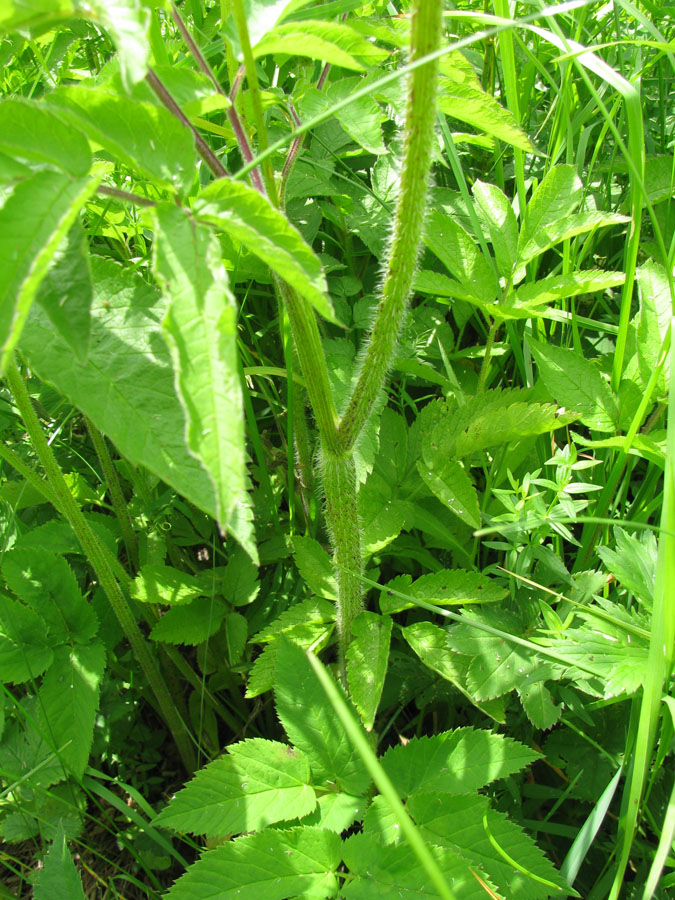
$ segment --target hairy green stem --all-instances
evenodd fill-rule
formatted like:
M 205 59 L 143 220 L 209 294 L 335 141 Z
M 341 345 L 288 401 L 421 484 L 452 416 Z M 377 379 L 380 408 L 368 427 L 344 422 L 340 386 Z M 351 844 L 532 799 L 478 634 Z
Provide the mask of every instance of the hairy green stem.
M 154 694 L 167 725 L 173 736 L 186 769 L 190 772 L 194 771 L 195 761 L 190 737 L 185 725 L 178 715 L 174 703 L 149 647 L 143 636 L 115 577 L 106 554 L 99 540 L 91 530 L 68 486 L 61 470 L 46 439 L 22 377 L 13 359 L 7 367 L 6 379 L 34 449 L 45 472 L 57 506 L 70 524 L 110 603 L 139 664 Z
M 433 146 L 435 137 L 437 62 L 434 60 L 412 71 L 409 78 L 400 190 L 394 221 L 393 234 L 382 287 L 381 298 L 356 385 L 339 427 L 340 444 L 344 452 L 352 449 L 369 417 L 379 393 L 383 387 L 392 359 L 409 300 L 423 229 Z M 416 0 L 411 13 L 411 63 L 435 51 L 441 44 L 442 4 L 436 0 Z

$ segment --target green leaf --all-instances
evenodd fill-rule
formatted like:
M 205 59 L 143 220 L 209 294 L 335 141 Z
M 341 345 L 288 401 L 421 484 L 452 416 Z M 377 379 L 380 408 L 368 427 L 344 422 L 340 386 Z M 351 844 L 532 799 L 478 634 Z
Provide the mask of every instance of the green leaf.
M 129 168 L 173 190 L 188 190 L 195 178 L 196 166 L 196 154 L 192 133 L 163 107 L 141 102 L 105 89 L 80 86 L 71 86 L 58 89 L 49 94 L 49 106 L 59 110 L 62 118 L 84 132 L 92 142 L 98 144 Z
M 380 595 L 380 607 L 382 611 L 391 614 L 414 607 L 415 603 L 389 592 L 394 589 L 411 597 L 441 606 L 491 603 L 500 601 L 506 597 L 508 592 L 489 577 L 478 572 L 468 572 L 462 569 L 453 569 L 439 571 L 422 576 L 411 583 L 405 583 L 400 576 L 390 581 Z
M 132 597 L 140 602 L 174 606 L 184 604 L 206 592 L 196 577 L 178 569 L 164 565 L 150 564 L 141 567 L 140 573 L 130 585 L 129 592 Z
M 242 550 L 237 549 L 231 555 L 224 572 L 223 583 L 223 592 L 226 599 L 235 607 L 247 606 L 255 600 L 260 590 L 260 584 L 258 580 L 258 570 L 250 555 L 245 554 Z
M 256 659 L 248 675 L 246 694 L 247 699 L 253 698 L 273 688 L 275 683 L 276 659 L 281 642 L 277 636 L 264 647 L 263 651 Z M 334 629 L 332 621 L 328 624 L 314 623 L 310 624 L 302 623 L 286 628 L 282 633 L 295 644 L 304 649 L 312 647 L 315 652 L 320 651 L 327 643 Z
M 523 265 L 560 242 L 588 232 L 601 227 L 607 227 L 612 225 L 627 224 L 632 220 L 628 217 L 617 214 L 590 211 L 568 216 L 554 221 L 543 226 L 529 238 L 527 242 L 523 241 L 523 232 L 521 231 L 519 247 L 519 264 Z
M 319 596 L 334 600 L 337 600 L 337 589 L 333 567 L 329 555 L 315 539 L 307 536 L 294 536 L 292 539 L 295 561 L 303 580 L 312 591 Z
M 266 34 L 271 31 L 287 9 L 291 4 L 291 0 L 243 0 L 243 8 L 245 13 L 248 33 L 251 46 L 255 47 Z M 235 55 L 241 63 L 243 57 L 238 32 L 234 18 L 227 16 L 223 22 L 223 29 L 225 36 L 232 46 Z
M 508 279 L 513 275 L 517 260 L 518 234 L 518 227 L 516 217 L 511 205 L 502 191 L 496 186 L 477 180 L 473 186 L 473 194 L 481 214 L 487 225 L 497 265 L 501 275 Z
M 335 319 L 320 261 L 300 234 L 281 212 L 275 208 L 251 186 L 229 179 L 220 179 L 203 189 L 192 206 L 196 217 L 214 226 L 245 246 L 248 250 L 269 265 L 271 269 L 309 301 L 321 315 L 331 321 Z
M 380 700 L 387 670 L 392 626 L 391 618 L 364 610 L 352 621 L 352 637 L 346 653 L 346 670 L 351 698 L 367 730 L 371 732 Z
M 383 141 L 381 124 L 384 117 L 381 108 L 373 97 L 365 96 L 355 100 L 347 106 L 337 110 L 335 117 L 343 129 L 356 144 L 368 152 L 380 155 L 388 152 Z M 333 105 L 340 102 L 366 85 L 365 79 L 357 77 L 351 77 L 332 82 L 328 88 L 320 91 L 316 88 L 309 88 L 304 94 L 299 105 L 300 114 L 305 120 L 324 114 L 328 116 L 332 113 Z
M 99 699 L 99 687 L 105 668 L 105 647 L 99 643 L 59 648 L 54 652 L 54 661 L 45 674 L 39 691 L 40 711 L 45 737 L 68 770 L 77 778 L 81 777 L 88 762 Z
M 381 477 L 378 473 L 372 472 L 359 491 L 358 496 L 359 517 L 361 528 L 361 545 L 364 556 L 378 552 L 392 542 L 406 525 L 408 514 L 408 504 L 396 496 L 395 486 Z
M 335 832 L 339 834 L 351 826 L 358 817 L 362 816 L 368 801 L 363 797 L 354 797 L 348 794 L 331 792 L 323 795 L 318 798 L 317 806 L 314 812 L 303 818 L 302 824 L 320 827 Z
M 98 632 L 98 619 L 92 607 L 83 597 L 74 574 L 64 558 L 48 551 L 37 549 L 14 549 L 3 557 L 2 572 L 10 589 L 36 612 L 46 629 L 53 644 L 64 642 L 73 642 L 83 644 L 90 642 Z
M 16 684 L 35 678 L 51 665 L 53 658 L 50 637 L 46 634 L 42 621 L 34 611 L 0 593 L 0 680 Z
M 137 0 L 88 0 L 83 8 L 87 17 L 101 24 L 111 37 L 118 51 L 118 62 L 125 91 L 129 92 L 133 85 L 143 79 L 146 75 L 150 58 L 149 30 L 151 23 L 151 9 L 144 3 Z
M 382 765 L 403 798 L 421 793 L 462 794 L 476 790 L 500 778 L 504 778 L 520 770 L 541 756 L 537 753 L 511 738 L 489 731 L 470 728 L 460 728 L 430 737 L 414 738 L 405 745 L 398 745 L 387 750 L 381 759 Z
M 233 612 L 226 616 L 224 624 L 225 641 L 227 652 L 227 660 L 230 666 L 235 666 L 241 661 L 246 644 L 248 635 L 248 623 L 245 617 L 239 613 Z
M 625 280 L 625 274 L 621 272 L 610 272 L 599 270 L 586 270 L 564 275 L 551 276 L 525 285 L 517 290 L 506 307 L 512 304 L 515 308 L 521 307 L 522 317 L 529 317 L 536 314 L 542 306 L 552 303 L 557 300 L 588 293 L 598 292 L 621 285 Z
M 82 133 L 68 126 L 55 114 L 43 106 L 20 100 L 5 100 L 0 105 L 0 150 L 15 159 L 31 165 L 36 164 L 56 169 L 77 178 L 87 177 L 91 166 L 91 154 L 87 140 Z
M 537 153 L 536 149 L 526 134 L 522 131 L 509 111 L 503 108 L 495 98 L 487 93 L 480 87 L 468 82 L 462 83 L 442 78 L 438 99 L 438 104 L 440 111 L 453 118 L 471 125 L 489 135 L 529 153 Z
M 618 411 L 616 401 L 610 387 L 593 365 L 574 350 L 528 340 L 528 344 L 537 363 L 540 375 L 547 389 L 559 404 L 579 413 L 582 422 L 590 428 L 604 432 L 615 431 L 618 426 Z
M 183 211 L 175 207 L 159 206 L 155 212 L 159 231 L 154 246 L 154 270 L 167 296 L 168 308 L 163 323 L 163 333 L 171 353 L 176 380 L 176 390 L 184 409 L 186 422 L 186 442 L 189 450 L 202 464 L 213 482 L 217 505 L 217 518 L 221 528 L 232 533 L 252 556 L 256 556 L 247 486 L 242 394 L 238 366 L 236 321 L 237 311 L 221 256 L 220 243 L 209 229 L 197 224 Z
M 474 298 L 479 304 L 492 305 L 499 294 L 499 286 L 491 268 L 483 256 L 474 239 L 456 222 L 440 210 L 433 208 L 427 216 L 424 242 L 445 266 L 458 282 L 464 299 L 468 297 Z
M 555 706 L 550 692 L 541 680 L 527 685 L 522 685 L 518 690 L 518 694 L 526 714 L 531 723 L 537 728 L 543 730 L 548 730 L 559 720 L 562 714 L 562 706 Z
M 357 834 L 348 838 L 343 844 L 343 857 L 352 877 L 341 890 L 341 897 L 345 900 L 371 900 L 375 897 L 398 898 L 437 898 L 441 896 L 432 884 L 427 883 L 428 878 L 421 864 L 407 843 L 384 846 L 372 836 L 367 834 Z M 462 900 L 485 900 L 486 893 L 470 871 L 468 863 L 456 853 L 445 848 L 429 847 L 431 852 L 456 896 Z
M 183 644 L 195 646 L 203 642 L 218 631 L 227 612 L 227 607 L 220 598 L 204 597 L 198 597 L 182 605 L 173 607 L 167 611 L 153 627 L 150 633 L 151 639 L 173 644 Z
M 480 527 L 481 521 L 478 499 L 475 487 L 465 469 L 458 461 L 439 456 L 434 459 L 434 465 L 431 469 L 420 461 L 417 465 L 418 470 L 423 480 L 432 493 L 449 509 L 472 528 L 476 529 Z
M 305 653 L 302 649 L 285 638 L 281 638 L 276 663 L 275 686 L 275 697 L 277 713 L 291 741 L 307 754 L 316 783 L 330 783 L 349 794 L 360 795 L 365 793 L 370 784 L 370 778 L 359 756 L 353 748 L 320 684 L 317 680 Z
M 81 361 L 86 360 L 89 348 L 90 336 L 90 314 L 93 291 L 87 244 L 84 230 L 79 222 L 76 222 L 55 254 L 51 265 L 43 279 L 36 296 L 37 301 L 47 314 L 54 326 Z
M 44 859 L 44 864 L 38 873 L 38 877 L 34 889 L 34 900 L 53 900 L 57 897 L 66 897 L 70 900 L 86 900 L 80 877 L 77 871 L 67 847 L 63 826 L 59 825 L 53 842 Z
M 295 604 L 288 609 L 256 635 L 253 639 L 255 643 L 263 643 L 268 642 L 298 625 L 322 624 L 334 621 L 335 617 L 335 608 L 334 604 L 319 597 L 313 597 Z
M 327 21 L 305 20 L 278 25 L 253 47 L 253 54 L 256 59 L 264 55 L 285 54 L 313 58 L 348 70 L 364 72 L 366 65 L 375 65 L 388 57 L 388 52 L 369 42 L 347 24 Z
M 37 28 L 45 28 L 63 18 L 72 16 L 74 11 L 71 0 L 4 0 L 0 5 L 0 31 L 12 31 L 20 29 Z
M 189 453 L 184 442 L 184 414 L 175 392 L 168 350 L 161 336 L 160 323 L 164 307 L 157 292 L 136 273 L 109 260 L 93 256 L 91 262 L 94 290 L 92 313 L 91 349 L 86 364 L 78 361 L 42 311 L 34 307 L 22 337 L 21 348 L 31 367 L 40 377 L 53 385 L 90 418 L 101 431 L 109 437 L 130 463 L 143 465 L 215 519 L 216 505 L 212 483 L 199 463 Z
M 306 757 L 298 750 L 285 744 L 262 739 L 249 739 L 227 747 L 228 755 L 215 760 L 202 769 L 171 801 L 153 822 L 177 830 L 212 836 L 223 836 L 259 830 L 270 824 L 302 817 L 312 812 L 316 805 L 316 796 L 310 784 L 310 768 Z
M 43 171 L 16 185 L 0 210 L 0 258 L 4 261 L 0 274 L 0 371 L 4 370 L 12 352 L 18 341 L 39 285 L 60 245 L 74 222 L 81 208 L 97 187 L 98 179 L 85 178 L 74 180 L 61 173 Z
M 476 795 L 439 798 L 431 793 L 425 793 L 411 799 L 409 807 L 424 837 L 433 843 L 452 849 L 481 871 L 503 896 L 517 897 L 521 900 L 542 900 L 569 888 L 565 881 L 529 836 L 503 814 L 488 808 L 488 798 Z M 508 856 L 515 860 L 526 872 L 518 870 L 508 863 L 491 842 L 490 836 Z
M 670 328 L 673 309 L 668 277 L 666 271 L 661 265 L 647 260 L 638 270 L 638 278 L 640 309 L 637 327 L 637 352 L 641 376 L 646 384 L 660 359 L 662 347 Z M 670 354 L 667 355 L 657 386 L 662 397 L 666 395 L 670 379 Z
M 537 242 L 549 227 L 566 218 L 578 208 L 583 195 L 582 183 L 573 165 L 556 165 L 549 170 L 542 181 L 534 191 L 526 209 L 519 239 L 518 253 L 521 263 L 537 253 L 527 253 L 528 246 L 537 247 Z
M 656 576 L 657 544 L 655 536 L 646 530 L 641 536 L 628 534 L 623 528 L 616 527 L 614 531 L 616 550 L 603 546 L 597 548 L 598 556 L 609 570 L 627 590 L 643 603 L 650 605 L 653 601 L 654 588 Z
M 341 843 L 339 835 L 327 830 L 308 827 L 299 827 L 288 830 L 267 829 L 261 833 L 238 838 L 204 854 L 173 886 L 166 895 L 167 900 L 282 900 L 286 898 L 300 896 L 309 900 L 322 900 L 337 894 L 338 882 L 335 873 L 341 861 Z

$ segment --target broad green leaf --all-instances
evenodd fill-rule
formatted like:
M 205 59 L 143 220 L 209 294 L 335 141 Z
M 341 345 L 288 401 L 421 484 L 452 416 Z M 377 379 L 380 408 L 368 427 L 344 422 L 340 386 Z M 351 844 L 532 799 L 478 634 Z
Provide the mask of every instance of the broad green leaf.
M 43 106 L 20 100 L 5 100 L 0 105 L 0 150 L 15 159 L 31 165 L 36 164 L 59 170 L 76 178 L 86 177 L 91 166 L 91 154 L 88 142 L 82 133 L 65 124 L 58 116 Z
M 237 665 L 241 660 L 246 645 L 248 634 L 248 624 L 246 618 L 239 613 L 233 612 L 226 616 L 224 623 L 224 629 L 225 641 L 227 652 L 227 661 L 231 667 Z
M 84 230 L 77 220 L 56 252 L 51 265 L 43 279 L 36 296 L 37 301 L 45 311 L 55 327 L 80 360 L 86 360 L 89 348 L 90 334 L 90 314 L 93 292 L 88 249 Z
M 453 850 L 486 875 L 490 883 L 496 886 L 499 894 L 525 900 L 543 900 L 568 888 L 567 884 L 531 838 L 523 830 L 504 815 L 489 808 L 488 798 L 476 795 L 439 798 L 430 792 L 411 798 L 409 807 L 424 837 L 429 841 Z M 531 875 L 515 869 L 498 851 L 490 839 L 490 835 L 501 849 Z
M 490 136 L 516 147 L 528 153 L 536 152 L 536 149 L 526 134 L 520 128 L 510 112 L 502 107 L 496 99 L 475 85 L 468 82 L 462 83 L 443 78 L 440 85 L 438 103 L 440 111 L 453 118 L 471 125 Z
M 172 644 L 182 644 L 195 646 L 203 642 L 218 631 L 227 612 L 227 607 L 220 598 L 210 597 L 198 597 L 182 605 L 173 607 L 163 614 L 157 623 L 153 627 L 150 633 L 151 639 Z
M 364 610 L 352 621 L 352 637 L 346 653 L 346 670 L 351 698 L 367 730 L 371 732 L 380 700 L 387 670 L 392 626 L 392 618 Z
M 105 668 L 105 647 L 99 643 L 81 646 L 59 647 L 54 654 L 54 661 L 45 674 L 39 692 L 40 714 L 45 736 L 67 769 L 77 778 L 81 777 L 88 762 L 99 699 L 99 687 Z
M 44 28 L 74 14 L 73 3 L 69 0 L 4 0 L 0 5 L 0 32 L 32 28 Z
M 461 282 L 437 272 L 426 270 L 421 270 L 415 275 L 413 283 L 414 290 L 420 293 L 463 300 L 476 306 L 492 316 L 498 317 L 502 307 L 497 304 L 494 295 L 487 300 L 476 297 L 473 286 L 467 286 Z
M 68 898 L 68 900 L 86 900 L 81 880 L 68 849 L 63 828 L 60 824 L 53 842 L 45 857 L 43 866 L 39 871 L 33 894 L 35 900 L 53 900 L 58 897 Z
M 220 179 L 203 189 L 192 205 L 197 218 L 214 226 L 245 246 L 248 250 L 269 265 L 275 273 L 309 301 L 322 316 L 334 322 L 334 315 L 320 261 L 288 219 L 253 188 L 243 183 L 227 179 Z
M 625 274 L 621 272 L 611 272 L 599 270 L 585 270 L 565 275 L 552 276 L 524 285 L 517 290 L 510 301 L 516 307 L 521 306 L 523 317 L 535 314 L 535 309 L 562 299 L 588 293 L 598 292 L 621 285 L 625 280 Z
M 343 856 L 351 877 L 342 889 L 340 896 L 346 900 L 371 900 L 375 898 L 404 898 L 408 900 L 423 897 L 432 900 L 441 896 L 433 884 L 428 883 L 428 876 L 408 843 L 384 846 L 370 834 L 355 834 L 348 838 L 343 844 Z M 462 900 L 485 900 L 486 895 L 484 890 L 471 872 L 468 862 L 450 849 L 431 846 L 430 850 L 456 896 Z
M 421 461 L 417 465 L 418 470 L 424 482 L 433 494 L 456 515 L 474 529 L 479 528 L 481 523 L 480 512 L 476 490 L 464 467 L 456 460 L 449 459 L 439 456 L 434 461 L 434 465 L 431 469 Z
M 164 306 L 158 292 L 133 271 L 101 257 L 91 257 L 94 292 L 92 307 L 91 348 L 86 364 L 78 361 L 42 311 L 35 307 L 22 335 L 21 348 L 31 367 L 41 378 L 55 386 L 74 405 L 85 413 L 131 463 L 143 465 L 212 517 L 216 516 L 216 503 L 212 483 L 198 462 L 189 453 L 184 442 L 184 413 L 175 392 L 169 354 L 161 334 L 161 322 Z
M 266 34 L 271 31 L 283 15 L 285 11 L 291 4 L 292 0 L 244 0 L 243 5 L 251 46 L 255 47 Z M 223 22 L 223 29 L 225 37 L 232 46 L 234 53 L 239 61 L 243 61 L 243 57 L 237 27 L 233 16 L 227 16 Z
M 141 102 L 106 89 L 81 86 L 70 86 L 55 90 L 49 96 L 49 106 L 59 110 L 64 120 L 71 123 L 123 164 L 173 190 L 188 190 L 194 180 L 196 169 L 196 154 L 192 133 L 163 107 Z
M 260 833 L 238 838 L 204 854 L 173 886 L 166 895 L 166 900 L 282 900 L 286 898 L 300 896 L 309 900 L 322 900 L 337 894 L 338 882 L 335 873 L 342 860 L 340 836 L 329 830 L 307 827 L 299 827 L 288 830 L 267 829 Z
M 476 790 L 500 778 L 513 774 L 538 759 L 540 755 L 524 745 L 506 736 L 489 731 L 465 727 L 428 737 L 414 738 L 405 745 L 397 745 L 387 750 L 381 759 L 382 764 L 402 797 L 409 797 L 420 793 L 461 794 Z
M 316 540 L 310 537 L 297 535 L 292 538 L 295 562 L 304 581 L 311 590 L 319 596 L 333 600 L 337 599 L 337 589 L 334 572 L 329 554 Z
M 357 99 L 334 114 L 340 125 L 354 142 L 368 152 L 379 155 L 388 152 L 383 141 L 381 124 L 384 117 L 379 105 L 372 97 L 366 96 Z M 303 119 L 310 119 L 322 114 L 331 112 L 333 104 L 341 101 L 366 85 L 364 79 L 357 77 L 351 77 L 332 82 L 326 90 L 311 88 L 307 90 L 300 101 L 299 110 Z
M 154 269 L 167 297 L 168 308 L 163 323 L 163 333 L 171 353 L 176 380 L 176 391 L 184 408 L 186 423 L 186 443 L 189 450 L 201 463 L 213 482 L 217 505 L 217 518 L 221 528 L 234 534 L 251 555 L 255 556 L 247 484 L 242 395 L 238 366 L 236 318 L 237 311 L 221 256 L 220 243 L 209 229 L 196 223 L 183 211 L 175 207 L 161 206 L 155 210 L 158 229 L 154 247 Z
M 414 607 L 414 603 L 386 591 L 393 589 L 411 597 L 441 606 L 492 603 L 504 599 L 509 592 L 487 576 L 476 572 L 468 572 L 462 569 L 447 569 L 425 575 L 411 582 L 409 576 L 400 576 L 390 581 L 380 595 L 380 607 L 382 611 L 391 614 Z
M 0 210 L 0 258 L 4 261 L 0 273 L 0 371 L 3 371 L 18 341 L 40 283 L 60 245 L 76 219 L 80 209 L 97 188 L 98 179 L 83 178 L 74 180 L 61 173 L 43 171 L 16 185 Z
M 367 556 L 382 549 L 395 540 L 406 525 L 408 514 L 408 504 L 396 496 L 395 486 L 385 480 L 377 473 L 372 472 L 359 491 L 358 496 L 359 517 L 361 528 L 361 545 L 363 554 Z
M 254 58 L 258 58 L 264 55 L 282 54 L 307 57 L 318 60 L 353 71 L 365 71 L 366 65 L 376 65 L 388 56 L 388 52 L 369 42 L 347 24 L 328 21 L 303 20 L 279 25 L 261 39 L 253 49 Z
M 275 699 L 278 716 L 292 743 L 305 752 L 310 761 L 315 783 L 328 783 L 350 794 L 359 795 L 364 794 L 370 784 L 370 777 L 360 758 L 353 748 L 332 707 L 314 673 L 303 649 L 282 637 L 277 654 L 275 680 Z
M 335 608 L 334 604 L 319 597 L 313 597 L 295 604 L 288 609 L 256 635 L 253 639 L 255 643 L 265 643 L 270 641 L 298 625 L 323 624 L 335 620 Z
M 513 275 L 517 260 L 518 234 L 518 227 L 515 214 L 510 203 L 502 191 L 496 186 L 477 180 L 473 187 L 473 194 L 481 214 L 487 225 L 497 264 L 501 275 L 508 279 Z
M 150 564 L 141 567 L 140 573 L 130 585 L 129 592 L 134 599 L 146 603 L 160 604 L 172 606 L 184 604 L 206 592 L 195 576 L 175 568 L 159 564 Z
M 543 730 L 548 730 L 559 720 L 562 714 L 562 706 L 556 706 L 550 692 L 543 681 L 537 681 L 529 684 L 523 685 L 517 691 L 524 710 L 531 723 L 537 728 Z
M 432 209 L 427 217 L 424 240 L 426 245 L 439 259 L 458 282 L 465 295 L 475 298 L 477 302 L 488 305 L 493 304 L 499 294 L 499 287 L 492 270 L 483 256 L 474 239 L 455 221 L 438 209 Z
M 357 818 L 362 816 L 368 802 L 365 797 L 354 797 L 348 794 L 331 792 L 323 795 L 318 798 L 317 806 L 314 812 L 303 818 L 302 824 L 320 827 L 340 834 L 352 825 Z
M 618 411 L 616 401 L 608 384 L 592 364 L 574 350 L 528 340 L 529 345 L 538 367 L 540 376 L 546 387 L 557 403 L 579 413 L 582 423 L 598 431 L 609 432 L 616 431 L 618 423 Z
M 222 591 L 227 601 L 236 607 L 243 607 L 248 605 L 256 599 L 260 590 L 260 583 L 258 579 L 258 570 L 250 554 L 246 554 L 240 549 L 235 549 L 231 555 L 223 575 Z
M 228 747 L 228 755 L 215 760 L 202 769 L 172 800 L 153 822 L 177 830 L 212 836 L 223 836 L 259 830 L 273 823 L 290 820 L 310 814 L 316 805 L 316 796 L 310 784 L 310 768 L 306 757 L 298 750 L 288 745 L 263 739 L 248 739 Z
M 519 239 L 518 253 L 521 263 L 537 253 L 526 251 L 529 246 L 536 247 L 538 242 L 550 227 L 571 215 L 579 206 L 583 193 L 582 183 L 573 165 L 557 165 L 550 169 L 542 181 L 534 191 L 525 211 Z
M 3 556 L 2 571 L 7 584 L 13 592 L 37 613 L 54 645 L 62 642 L 89 643 L 98 632 L 98 619 L 91 605 L 83 597 L 74 574 L 64 558 L 48 551 L 35 549 L 15 549 Z
M 652 605 L 656 575 L 657 543 L 654 535 L 647 531 L 638 536 L 627 533 L 623 528 L 617 527 L 614 531 L 616 550 L 603 546 L 597 548 L 598 556 L 609 570 L 627 590 L 631 592 L 641 603 Z
M 638 280 L 640 303 L 639 318 L 637 328 L 637 350 L 640 372 L 645 383 L 646 383 L 659 362 L 664 341 L 670 328 L 673 306 L 667 274 L 663 266 L 648 260 L 638 270 Z M 668 354 L 659 379 L 658 388 L 662 396 L 666 395 L 670 377 L 670 356 Z
M 250 699 L 271 690 L 275 684 L 276 659 L 281 642 L 278 635 L 265 646 L 262 653 L 256 658 L 248 676 L 246 692 L 246 697 Z M 318 623 L 302 623 L 291 626 L 282 632 L 286 637 L 305 650 L 311 648 L 318 653 L 327 643 L 334 629 L 334 623 Z
M 617 214 L 590 211 L 576 214 L 547 223 L 529 237 L 527 241 L 523 241 L 523 232 L 521 231 L 518 256 L 520 265 L 523 265 L 560 242 L 591 231 L 597 228 L 630 223 L 630 218 Z
M 139 0 L 88 0 L 80 6 L 83 14 L 101 24 L 111 37 L 118 51 L 118 59 L 123 83 L 126 93 L 146 75 L 150 58 L 149 31 L 152 13 L 150 7 Z
M 0 680 L 16 684 L 35 678 L 51 665 L 53 658 L 50 639 L 39 616 L 31 609 L 5 596 L 0 593 Z

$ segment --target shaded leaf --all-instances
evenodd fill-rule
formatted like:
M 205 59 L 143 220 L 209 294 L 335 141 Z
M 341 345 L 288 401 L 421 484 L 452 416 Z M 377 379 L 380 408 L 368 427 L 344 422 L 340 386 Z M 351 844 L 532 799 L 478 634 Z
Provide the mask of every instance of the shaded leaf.
M 298 535 L 292 538 L 295 561 L 303 580 L 312 591 L 319 596 L 334 600 L 337 598 L 337 589 L 333 567 L 329 555 L 317 541 L 311 537 Z
M 53 842 L 45 857 L 44 864 L 39 871 L 37 880 L 34 889 L 34 900 L 53 900 L 57 897 L 66 897 L 70 900 L 86 900 L 81 880 L 68 850 L 63 827 L 59 825 Z
M 414 601 L 410 601 L 387 591 L 394 589 L 403 594 L 441 606 L 496 602 L 503 599 L 508 594 L 505 589 L 487 576 L 476 572 L 468 572 L 462 569 L 454 569 L 439 571 L 422 576 L 413 582 L 403 580 L 406 576 L 396 578 L 389 582 L 380 596 L 380 607 L 382 611 L 392 614 L 415 606 Z
M 160 564 L 150 564 L 141 567 L 140 573 L 130 585 L 129 592 L 132 597 L 141 602 L 174 606 L 186 603 L 205 592 L 201 584 L 194 576 L 175 568 Z
M 254 640 L 257 643 L 269 642 L 281 634 L 299 625 L 323 624 L 328 622 L 332 622 L 335 618 L 335 605 L 329 601 L 315 596 L 295 604 L 288 609 L 276 619 L 255 635 Z
M 346 670 L 351 698 L 367 730 L 371 732 L 380 700 L 387 670 L 392 626 L 392 619 L 388 616 L 383 616 L 364 610 L 352 621 L 352 637 L 346 653 Z
M 175 644 L 197 645 L 203 642 L 218 631 L 228 609 L 221 599 L 210 597 L 198 597 L 182 605 L 173 607 L 167 611 L 153 627 L 150 633 L 150 639 Z
M 481 523 L 477 492 L 464 467 L 456 460 L 448 459 L 438 456 L 434 461 L 434 467 L 430 470 L 428 465 L 418 462 L 418 470 L 424 482 L 433 494 L 456 515 L 474 529 L 479 528 Z

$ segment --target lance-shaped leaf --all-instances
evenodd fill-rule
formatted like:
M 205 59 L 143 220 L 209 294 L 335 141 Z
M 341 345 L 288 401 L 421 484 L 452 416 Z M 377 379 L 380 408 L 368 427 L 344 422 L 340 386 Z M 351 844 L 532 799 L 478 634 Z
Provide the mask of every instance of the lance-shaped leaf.
M 659 361 L 662 347 L 671 324 L 672 308 L 672 301 L 667 273 L 662 266 L 648 260 L 638 271 L 638 280 L 640 300 L 640 311 L 637 332 L 637 351 L 640 371 L 645 385 Z M 658 384 L 658 388 L 665 396 L 670 376 L 670 356 L 668 354 Z
M 461 83 L 443 78 L 438 100 L 439 109 L 449 116 L 471 125 L 497 139 L 530 153 L 537 151 L 526 134 L 520 128 L 510 112 L 502 107 L 494 97 L 488 94 L 478 86 L 468 83 Z
M 478 209 L 486 223 L 495 254 L 495 259 L 501 275 L 508 279 L 512 276 L 517 259 L 518 229 L 516 217 L 512 207 L 504 193 L 497 186 L 478 181 L 473 185 L 473 193 L 477 203 Z
M 461 569 L 448 569 L 424 575 L 412 582 L 409 576 L 399 576 L 388 583 L 380 598 L 380 607 L 382 611 L 392 614 L 415 606 L 414 599 L 406 600 L 400 594 L 441 606 L 493 603 L 504 599 L 508 592 L 503 587 L 486 575 Z
M 387 670 L 392 626 L 392 619 L 388 616 L 383 616 L 364 610 L 352 622 L 352 638 L 346 654 L 347 677 L 352 698 L 365 726 L 368 731 L 372 730 L 375 717 L 381 696 Z
M 475 488 L 466 471 L 459 461 L 440 457 L 435 458 L 433 468 L 420 462 L 416 465 L 423 480 L 435 496 L 456 515 L 474 529 L 479 528 L 481 520 L 477 494 Z
M 493 304 L 499 293 L 499 286 L 493 272 L 472 237 L 457 223 L 440 210 L 436 209 L 431 211 L 427 218 L 424 240 L 427 246 L 447 268 L 459 284 L 462 298 L 474 298 L 479 304 Z
M 0 104 L 0 151 L 15 159 L 56 169 L 76 177 L 86 177 L 91 165 L 91 154 L 88 142 L 84 135 L 63 122 L 57 115 L 44 107 L 18 100 L 6 100 Z
M 64 174 L 45 170 L 16 185 L 0 210 L 0 259 L 4 260 L 0 272 L 0 372 L 4 370 L 11 354 L 18 341 L 35 295 L 59 246 L 73 224 L 81 208 L 97 187 L 98 179 L 84 178 L 74 180 Z
M 520 312 L 521 318 L 530 317 L 541 313 L 543 307 L 560 299 L 596 292 L 621 285 L 625 280 L 625 274 L 621 272 L 611 272 L 600 270 L 588 270 L 562 275 L 553 276 L 521 286 L 510 299 L 512 306 L 510 311 L 514 313 Z
M 527 206 L 520 235 L 519 246 L 521 258 L 523 254 L 523 248 L 536 238 L 537 234 L 552 224 L 571 215 L 578 207 L 582 197 L 582 184 L 575 167 L 571 165 L 559 165 L 551 168 L 534 192 Z
M 154 822 L 176 829 L 209 836 L 220 836 L 258 830 L 270 824 L 305 816 L 313 810 L 316 804 L 316 796 L 310 784 L 310 769 L 306 756 L 300 751 L 288 745 L 264 739 L 249 739 L 230 746 L 226 756 L 216 759 L 204 768 L 179 792 Z
M 185 413 L 187 447 L 203 465 L 214 485 L 218 520 L 222 527 L 240 535 L 248 504 L 243 415 L 243 402 L 239 377 L 236 340 L 236 307 L 222 260 L 219 242 L 210 229 L 195 222 L 183 211 L 175 207 L 161 206 L 156 211 L 158 231 L 155 243 L 154 269 L 168 299 L 168 308 L 163 324 L 163 333 L 171 353 L 176 380 L 176 389 Z
M 46 634 L 42 620 L 34 611 L 20 603 L 0 594 L 0 679 L 5 682 L 20 683 L 37 677 L 52 663 L 53 657 L 50 637 Z
M 268 264 L 272 270 L 309 301 L 322 316 L 334 322 L 334 315 L 320 261 L 296 229 L 288 222 L 287 218 L 252 187 L 232 180 L 220 179 L 204 189 L 194 203 L 193 211 L 196 217 L 213 225 L 244 245 L 247 249 Z
M 378 47 L 367 40 L 347 24 L 327 21 L 304 20 L 278 25 L 260 40 L 253 49 L 255 59 L 268 54 L 286 54 L 292 56 L 301 56 L 319 60 L 354 71 L 364 71 L 367 64 L 374 65 L 388 57 L 388 51 Z
M 34 900 L 51 900 L 58 896 L 66 896 L 71 900 L 86 900 L 80 877 L 77 871 L 67 847 L 63 826 L 59 825 L 55 838 L 45 858 L 43 868 L 38 872 L 38 877 L 34 890 Z

